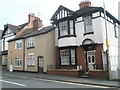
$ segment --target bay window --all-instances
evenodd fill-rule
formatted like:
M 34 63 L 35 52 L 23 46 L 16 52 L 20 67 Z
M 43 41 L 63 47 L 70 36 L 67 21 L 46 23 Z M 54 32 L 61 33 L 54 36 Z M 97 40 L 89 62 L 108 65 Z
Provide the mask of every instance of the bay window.
M 59 25 L 59 37 L 66 36 L 75 35 L 74 24 L 74 20 L 65 20 L 67 21 L 60 22 Z
M 60 55 L 61 65 L 75 65 L 76 64 L 75 59 L 75 49 L 64 49 L 60 50 Z

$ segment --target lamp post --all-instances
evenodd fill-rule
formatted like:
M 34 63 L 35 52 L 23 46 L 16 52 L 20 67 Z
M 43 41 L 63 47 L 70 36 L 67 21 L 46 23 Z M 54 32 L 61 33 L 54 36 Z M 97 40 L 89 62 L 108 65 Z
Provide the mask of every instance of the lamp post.
M 108 58 L 108 68 L 109 80 L 111 80 L 111 69 L 110 60 L 109 53 L 109 49 L 108 36 L 107 24 L 106 15 L 105 4 L 104 0 L 103 1 L 104 12 L 105 24 L 105 28 L 106 36 L 106 40 L 105 38 L 106 44 L 107 50 L 106 50 Z

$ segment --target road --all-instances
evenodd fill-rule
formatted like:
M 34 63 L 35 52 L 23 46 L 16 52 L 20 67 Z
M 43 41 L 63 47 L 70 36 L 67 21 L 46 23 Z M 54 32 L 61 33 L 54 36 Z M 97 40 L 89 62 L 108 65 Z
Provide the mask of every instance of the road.
M 66 82 L 51 80 L 44 79 L 34 78 L 25 77 L 21 76 L 11 75 L 3 75 L 2 77 L 2 81 L 1 79 L 0 82 L 2 82 L 2 88 L 109 88 L 107 87 L 102 86 L 90 85 L 84 84 L 74 83 Z

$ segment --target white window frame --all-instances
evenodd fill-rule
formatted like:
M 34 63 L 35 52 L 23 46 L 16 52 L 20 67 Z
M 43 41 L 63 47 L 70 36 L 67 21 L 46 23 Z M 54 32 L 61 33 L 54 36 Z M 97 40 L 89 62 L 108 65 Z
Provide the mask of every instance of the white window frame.
M 28 38 L 27 39 L 27 48 L 35 47 L 35 37 L 30 37 Z
M 15 43 L 15 49 L 22 49 L 22 40 L 17 40 Z
M 83 17 L 84 21 L 85 33 L 89 33 L 93 32 L 92 23 L 92 16 L 91 15 Z
M 27 66 L 35 66 L 35 54 L 33 53 L 29 53 L 27 56 Z
M 22 67 L 22 57 L 16 57 L 14 63 L 14 67 Z

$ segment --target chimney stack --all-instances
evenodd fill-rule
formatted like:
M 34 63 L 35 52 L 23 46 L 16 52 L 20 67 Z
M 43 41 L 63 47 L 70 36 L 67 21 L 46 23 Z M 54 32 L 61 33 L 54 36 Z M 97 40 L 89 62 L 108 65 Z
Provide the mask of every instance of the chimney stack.
M 29 13 L 28 18 L 28 22 L 32 24 L 33 21 L 35 20 L 36 16 L 35 17 L 34 13 Z
M 35 30 L 35 31 L 42 27 L 42 19 L 41 21 L 39 17 L 36 17 L 34 21 L 33 22 L 33 30 Z
M 79 4 L 80 9 L 86 7 L 87 6 L 91 6 L 91 2 L 88 0 L 84 0 L 80 2 L 82 3 Z

